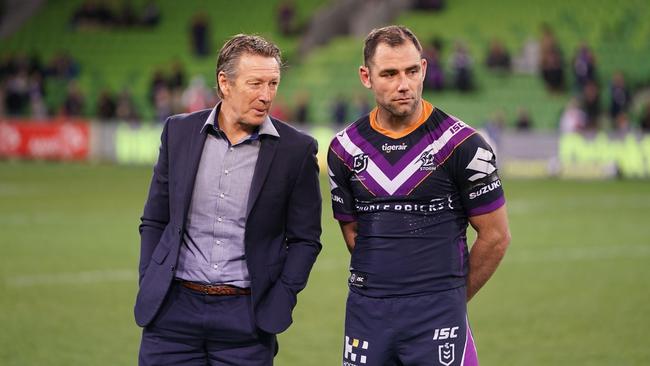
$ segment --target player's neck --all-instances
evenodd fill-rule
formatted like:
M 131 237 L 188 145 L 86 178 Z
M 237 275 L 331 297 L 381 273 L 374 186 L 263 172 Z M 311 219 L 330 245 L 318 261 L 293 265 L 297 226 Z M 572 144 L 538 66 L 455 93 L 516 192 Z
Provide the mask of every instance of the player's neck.
M 396 116 L 380 106 L 378 106 L 376 120 L 378 126 L 389 131 L 397 133 L 410 129 L 416 124 L 420 122 L 421 116 L 423 112 L 423 103 L 420 101 L 413 113 L 405 116 Z

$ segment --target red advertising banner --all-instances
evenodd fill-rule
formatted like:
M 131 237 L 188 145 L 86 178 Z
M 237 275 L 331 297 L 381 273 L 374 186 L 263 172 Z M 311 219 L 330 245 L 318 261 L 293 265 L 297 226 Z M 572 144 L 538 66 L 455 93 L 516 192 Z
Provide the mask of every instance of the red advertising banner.
M 84 160 L 88 157 L 89 151 L 90 128 L 87 120 L 68 120 L 56 119 L 43 121 L 27 120 L 13 120 L 0 120 L 0 158 L 46 159 L 51 160 Z

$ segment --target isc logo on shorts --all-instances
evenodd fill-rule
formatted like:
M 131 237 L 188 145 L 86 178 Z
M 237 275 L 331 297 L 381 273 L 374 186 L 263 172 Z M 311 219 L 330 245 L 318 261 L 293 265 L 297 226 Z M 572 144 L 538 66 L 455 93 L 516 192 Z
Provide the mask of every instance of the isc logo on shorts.
M 458 325 L 454 327 L 440 328 L 435 329 L 434 332 L 433 340 L 440 340 L 453 339 L 458 337 L 457 332 L 459 329 Z

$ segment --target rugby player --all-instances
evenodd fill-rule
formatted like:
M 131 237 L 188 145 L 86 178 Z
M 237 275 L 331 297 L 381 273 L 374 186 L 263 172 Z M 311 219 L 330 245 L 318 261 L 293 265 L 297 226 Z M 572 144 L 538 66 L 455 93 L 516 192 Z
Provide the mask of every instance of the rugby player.
M 421 57 L 422 48 L 415 35 L 404 26 L 389 26 L 371 31 L 365 41 L 363 66 L 358 70 L 362 84 L 375 94 L 376 108 L 337 134 L 331 142 L 328 153 L 328 161 L 334 217 L 339 221 L 345 242 L 351 253 L 349 288 L 346 310 L 343 366 L 425 365 L 479 365 L 467 315 L 467 303 L 488 280 L 495 271 L 505 253 L 510 241 L 504 194 L 493 151 L 483 138 L 473 128 L 422 99 L 422 90 L 427 62 Z M 466 237 L 468 223 L 477 231 L 477 237 L 469 252 Z

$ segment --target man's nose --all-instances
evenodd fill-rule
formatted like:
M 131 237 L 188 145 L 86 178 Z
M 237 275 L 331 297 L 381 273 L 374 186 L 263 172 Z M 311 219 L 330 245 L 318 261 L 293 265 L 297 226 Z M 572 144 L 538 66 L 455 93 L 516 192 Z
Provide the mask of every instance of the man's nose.
M 405 92 L 409 90 L 408 79 L 406 75 L 404 74 L 400 74 L 399 76 L 399 80 L 398 91 L 401 92 Z
M 265 85 L 260 92 L 259 97 L 258 95 L 259 100 L 266 104 L 271 103 L 273 99 L 274 93 L 272 89 L 269 85 Z

